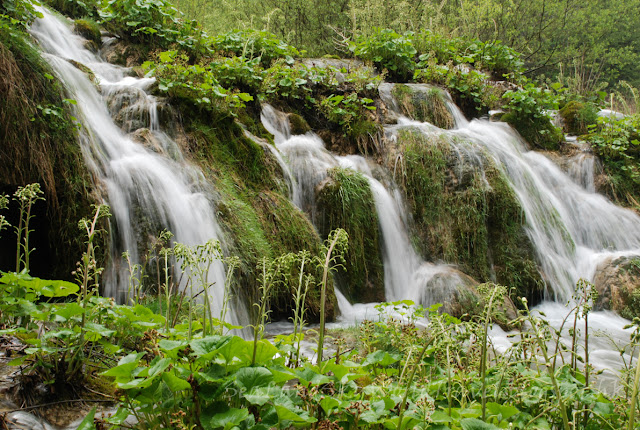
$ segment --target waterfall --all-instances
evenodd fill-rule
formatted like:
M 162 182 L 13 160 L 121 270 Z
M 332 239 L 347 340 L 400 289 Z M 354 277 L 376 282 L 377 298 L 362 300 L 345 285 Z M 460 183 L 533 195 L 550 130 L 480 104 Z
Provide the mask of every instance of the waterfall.
M 593 179 L 593 170 L 584 172 L 589 166 L 576 167 L 579 177 L 576 181 L 544 155 L 527 149 L 525 142 L 505 123 L 493 122 L 486 119 L 477 119 L 470 122 L 457 120 L 455 130 L 443 130 L 428 124 L 400 117 L 398 124 L 386 126 L 389 136 L 396 136 L 399 130 L 408 129 L 447 140 L 455 151 L 462 151 L 467 159 L 473 159 L 473 151 L 481 151 L 493 159 L 498 167 L 504 172 L 524 211 L 527 233 L 535 249 L 543 275 L 548 285 L 548 298 L 563 301 L 570 299 L 579 278 L 593 279 L 596 264 L 613 255 L 630 254 L 640 254 L 640 218 L 635 212 L 618 207 L 603 196 L 594 192 Z M 458 109 L 451 104 L 450 111 Z
M 337 156 L 326 150 L 324 143 L 318 136 L 312 133 L 291 136 L 286 116 L 269 105 L 264 105 L 262 115 L 262 121 L 266 129 L 273 134 L 277 150 L 281 152 L 286 163 L 282 168 L 292 173 L 295 187 L 293 202 L 301 209 L 309 213 L 313 221 L 316 215 L 315 200 L 315 188 L 327 177 L 329 168 L 340 167 L 360 172 L 368 180 L 378 217 L 380 231 L 382 235 L 382 252 L 384 270 L 385 296 L 387 300 L 402 300 L 407 299 L 426 305 L 448 301 L 455 287 L 464 283 L 461 279 L 461 274 L 449 265 L 439 265 L 423 261 L 414 250 L 410 242 L 406 224 L 407 216 L 405 206 L 398 193 L 390 192 L 374 175 L 367 160 L 360 156 Z M 338 303 L 342 313 L 346 315 L 351 308 L 346 298 L 337 290 Z
M 93 173 L 113 214 L 111 222 L 111 264 L 105 274 L 105 294 L 122 299 L 126 298 L 129 273 L 121 255 L 126 250 L 135 264 L 141 261 L 140 244 L 164 228 L 174 233 L 174 241 L 192 246 L 202 244 L 212 239 L 222 239 L 222 234 L 215 217 L 213 204 L 207 196 L 212 195 L 212 188 L 200 170 L 186 162 L 178 145 L 161 128 L 158 121 L 157 100 L 146 92 L 154 79 L 131 77 L 129 69 L 107 63 L 98 56 L 83 47 L 84 39 L 72 32 L 67 24 L 42 7 L 38 9 L 44 16 L 33 23 L 31 33 L 38 41 L 45 52 L 45 56 L 70 94 L 77 102 L 76 115 L 82 125 L 80 140 L 85 161 Z M 222 261 L 216 260 L 211 266 L 209 280 L 213 286 L 210 290 L 214 315 L 219 315 L 222 306 L 225 271 Z M 154 144 L 146 146 L 137 142 L 128 132 L 143 130 Z M 243 306 L 237 304 L 232 323 L 247 322 Z M 81 63 L 92 71 L 98 83 L 92 82 L 73 62 Z M 117 125 L 111 115 L 118 114 L 122 128 Z

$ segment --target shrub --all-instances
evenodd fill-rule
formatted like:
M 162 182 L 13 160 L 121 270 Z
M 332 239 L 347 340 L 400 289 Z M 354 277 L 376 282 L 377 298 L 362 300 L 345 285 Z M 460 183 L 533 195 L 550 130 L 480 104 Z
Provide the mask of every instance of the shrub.
M 296 56 L 297 58 L 300 54 L 296 48 L 285 43 L 279 39 L 273 34 L 267 31 L 249 30 L 236 30 L 217 36 L 214 40 L 213 45 L 216 50 L 221 51 L 227 55 L 232 55 L 248 59 L 258 59 L 262 66 L 266 68 L 272 65 L 273 62 L 278 59 L 284 59 L 288 65 L 292 65 Z
M 549 150 L 557 149 L 563 138 L 562 130 L 552 125 L 548 111 L 557 108 L 557 100 L 550 91 L 529 83 L 516 91 L 510 90 L 504 93 L 502 97 L 506 102 L 505 108 L 507 112 L 502 119 L 512 125 L 528 143 L 541 148 Z
M 371 61 L 380 71 L 387 70 L 391 79 L 398 81 L 405 82 L 411 79 L 415 66 L 414 58 L 417 52 L 413 44 L 413 33 L 405 33 L 403 36 L 389 29 L 376 29 L 373 35 L 365 38 L 361 37 L 350 43 L 349 46 L 350 51 L 357 57 L 367 61 Z
M 563 119 L 565 124 L 565 132 L 576 135 L 582 135 L 587 133 L 590 126 L 596 124 L 598 111 L 597 106 L 589 102 L 581 102 L 576 100 L 572 100 L 565 105 L 559 112 Z

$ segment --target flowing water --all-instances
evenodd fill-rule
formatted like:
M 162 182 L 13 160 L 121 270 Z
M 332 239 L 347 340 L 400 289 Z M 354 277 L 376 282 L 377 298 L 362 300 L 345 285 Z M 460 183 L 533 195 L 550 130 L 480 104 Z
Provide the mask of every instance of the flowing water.
M 581 278 L 592 280 L 598 264 L 611 256 L 640 255 L 640 218 L 632 211 L 621 208 L 595 192 L 594 176 L 595 158 L 584 148 L 568 161 L 567 173 L 544 155 L 528 149 L 519 136 L 506 124 L 483 119 L 468 121 L 449 97 L 448 106 L 456 124 L 452 130 L 442 130 L 431 124 L 413 121 L 403 116 L 392 96 L 392 84 L 383 84 L 380 88 L 381 95 L 398 124 L 386 126 L 387 139 L 397 139 L 399 130 L 408 129 L 446 140 L 460 160 L 459 166 L 472 167 L 476 173 L 482 174 L 488 156 L 502 170 L 521 204 L 526 222 L 525 229 L 535 248 L 541 272 L 547 285 L 546 301 L 537 307 L 538 312 L 545 312 L 553 325 L 557 328 L 570 310 L 563 304 L 571 299 L 577 281 Z M 295 204 L 315 217 L 314 197 L 316 186 L 325 179 L 329 168 L 340 166 L 359 171 L 368 179 L 374 197 L 383 239 L 382 253 L 385 272 L 385 291 L 387 300 L 409 299 L 426 305 L 444 301 L 462 280 L 453 268 L 422 261 L 411 246 L 407 232 L 405 206 L 392 185 L 386 187 L 372 171 L 367 160 L 358 156 L 341 157 L 330 153 L 316 135 L 291 136 L 285 115 L 265 105 L 262 119 L 266 128 L 274 134 L 277 148 L 282 154 L 293 177 Z M 623 328 L 627 321 L 610 312 L 593 312 L 590 322 L 593 330 L 590 350 L 592 363 L 598 368 L 618 370 L 622 364 L 617 348 L 626 345 L 630 333 Z M 377 316 L 372 304 L 352 304 L 337 291 L 339 305 L 346 323 Z M 497 344 L 510 344 L 506 333 L 496 329 L 492 335 Z
M 312 221 L 316 218 L 315 197 L 316 188 L 328 175 L 328 170 L 337 167 L 349 169 L 362 173 L 369 183 L 373 196 L 379 222 L 379 227 L 382 238 L 382 253 L 385 283 L 385 296 L 388 301 L 409 299 L 417 303 L 431 304 L 443 301 L 452 293 L 451 289 L 461 283 L 461 274 L 448 265 L 437 265 L 423 261 L 415 252 L 410 242 L 406 224 L 406 216 L 403 203 L 398 193 L 390 192 L 374 175 L 368 161 L 360 156 L 337 156 L 326 150 L 323 142 L 317 135 L 310 133 L 303 135 L 292 136 L 289 130 L 286 116 L 266 104 L 263 108 L 262 119 L 265 128 L 273 134 L 276 147 L 286 161 L 284 168 L 291 173 L 295 190 L 293 201 L 298 207 L 311 215 Z M 338 292 L 339 306 L 343 315 L 353 316 L 353 309 L 346 299 Z
M 153 80 L 128 76 L 128 69 L 109 64 L 83 47 L 83 40 L 70 31 L 67 24 L 43 10 L 44 18 L 36 21 L 31 30 L 47 54 L 48 59 L 77 103 L 77 115 L 82 124 L 82 147 L 85 158 L 113 212 L 112 233 L 113 262 L 107 277 L 107 294 L 125 297 L 128 273 L 119 255 L 127 249 L 135 261 L 140 260 L 139 243 L 150 233 L 139 226 L 161 226 L 173 232 L 177 241 L 191 245 L 222 237 L 209 196 L 213 190 L 199 170 L 186 162 L 178 145 L 161 129 L 158 119 L 158 101 L 147 92 Z M 620 208 L 595 192 L 593 155 L 583 152 L 572 158 L 567 174 L 543 154 L 528 150 L 527 146 L 508 125 L 483 119 L 468 121 L 449 99 L 449 109 L 455 120 L 454 130 L 442 130 L 430 124 L 410 120 L 397 111 L 393 113 L 398 123 L 386 127 L 387 138 L 395 139 L 403 128 L 447 140 L 461 161 L 482 173 L 485 158 L 489 156 L 504 173 L 523 208 L 527 233 L 536 250 L 541 272 L 547 284 L 547 301 L 539 306 L 557 327 L 568 310 L 563 304 L 570 299 L 578 278 L 592 279 L 598 263 L 612 255 L 640 255 L 640 218 L 634 212 Z M 263 124 L 273 134 L 277 149 L 274 154 L 282 166 L 289 184 L 292 202 L 316 219 L 315 189 L 327 176 L 327 170 L 339 166 L 361 172 L 369 181 L 378 214 L 385 276 L 385 293 L 388 300 L 410 299 L 426 305 L 443 301 L 462 280 L 462 275 L 452 267 L 425 262 L 416 254 L 409 240 L 406 209 L 402 197 L 385 172 L 376 171 L 366 159 L 356 156 L 341 157 L 327 151 L 321 139 L 312 133 L 292 137 L 285 114 L 265 105 L 262 115 Z M 610 342 L 622 345 L 630 334 L 622 328 L 626 321 L 609 312 L 593 312 L 591 319 L 594 329 L 606 331 L 607 336 L 592 342 L 591 357 L 596 367 L 619 368 L 620 362 Z M 338 302 L 343 313 L 353 320 L 376 315 L 370 304 L 351 304 L 337 291 Z M 225 273 L 221 262 L 216 262 L 210 274 L 215 283 L 214 310 L 219 312 Z M 392 111 L 395 105 L 391 83 L 380 87 L 381 96 Z M 91 69 L 98 83 L 93 82 L 69 60 L 81 63 Z M 495 344 L 508 344 L 506 335 L 496 329 L 493 334 Z M 241 307 L 232 312 L 235 323 L 245 317 Z
M 154 83 L 153 79 L 131 77 L 129 69 L 106 63 L 96 54 L 84 48 L 84 40 L 71 31 L 68 24 L 44 9 L 40 9 L 44 17 L 36 20 L 31 28 L 31 32 L 46 53 L 45 57 L 63 82 L 71 97 L 77 101 L 76 115 L 81 123 L 81 145 L 86 162 L 92 171 L 105 200 L 111 206 L 111 242 L 112 262 L 105 275 L 105 294 L 124 300 L 128 293 L 129 270 L 120 254 L 128 251 L 134 264 L 140 263 L 145 243 L 164 228 L 172 231 L 176 242 L 192 246 L 223 238 L 215 217 L 214 205 L 209 196 L 213 195 L 212 188 L 199 169 L 185 162 L 179 147 L 161 128 L 158 119 L 158 101 L 146 91 Z M 209 280 L 213 285 L 210 296 L 214 315 L 218 315 L 222 308 L 225 271 L 221 261 L 215 260 L 211 267 Z M 233 323 L 246 322 L 242 306 L 237 305 L 232 319 Z M 72 62 L 81 63 L 92 71 L 95 76 L 93 81 Z M 145 139 L 134 139 L 135 132 Z

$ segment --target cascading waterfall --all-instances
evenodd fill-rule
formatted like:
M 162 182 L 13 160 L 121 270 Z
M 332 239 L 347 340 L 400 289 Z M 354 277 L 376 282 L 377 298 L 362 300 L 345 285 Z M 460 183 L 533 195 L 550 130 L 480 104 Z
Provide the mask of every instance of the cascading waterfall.
M 322 141 L 317 135 L 311 133 L 291 137 L 286 116 L 268 105 L 264 105 L 261 119 L 266 129 L 273 134 L 277 149 L 283 154 L 288 164 L 282 167 L 292 173 L 295 188 L 293 202 L 301 209 L 315 217 L 315 189 L 327 176 L 327 170 L 338 166 L 360 172 L 365 176 L 369 183 L 378 215 L 380 230 L 382 234 L 382 250 L 385 284 L 385 295 L 388 300 L 397 300 L 408 299 L 417 303 L 431 304 L 443 301 L 451 296 L 452 289 L 461 284 L 461 274 L 449 265 L 437 265 L 423 261 L 416 253 L 410 243 L 405 221 L 404 206 L 398 195 L 394 197 L 382 183 L 376 179 L 366 159 L 360 156 L 336 156 L 326 150 Z M 339 308 L 343 314 L 352 314 L 346 310 L 352 305 L 337 291 Z
M 134 264 L 140 261 L 139 244 L 164 228 L 172 232 L 176 241 L 190 246 L 202 244 L 212 239 L 220 239 L 222 235 L 215 218 L 212 202 L 207 197 L 212 191 L 201 171 L 185 162 L 177 144 L 159 128 L 157 100 L 145 92 L 155 80 L 128 76 L 129 69 L 109 64 L 83 47 L 84 39 L 74 34 L 67 24 L 42 7 L 38 9 L 44 16 L 33 23 L 31 32 L 46 53 L 46 58 L 77 103 L 76 114 L 82 124 L 81 143 L 85 160 L 95 176 L 113 213 L 111 239 L 112 262 L 105 276 L 105 293 L 123 300 L 126 296 L 129 272 L 121 256 L 122 252 L 128 251 Z M 211 266 L 209 273 L 211 303 L 214 315 L 219 315 L 222 306 L 225 271 L 222 261 L 216 260 Z M 233 324 L 246 322 L 246 314 L 242 305 L 236 304 L 235 311 L 230 313 Z M 148 135 L 150 144 L 144 145 L 137 142 L 127 132 L 142 131 Z M 71 62 L 81 63 L 92 71 L 98 84 L 94 83 Z M 117 119 L 123 128 L 118 127 L 110 114 L 120 115 Z
M 597 263 L 613 255 L 640 254 L 640 218 L 632 211 L 618 207 L 603 196 L 589 190 L 590 183 L 579 185 L 543 154 L 527 150 L 525 144 L 507 124 L 481 119 L 456 125 L 454 130 L 440 130 L 431 125 L 401 118 L 398 124 L 386 128 L 391 135 L 396 135 L 399 130 L 409 128 L 425 134 L 447 139 L 455 150 L 465 152 L 481 150 L 493 159 L 506 175 L 522 206 L 525 216 L 527 232 L 536 251 L 543 275 L 548 285 L 548 297 L 561 301 L 570 300 L 576 283 L 581 278 L 592 280 Z
M 624 255 L 640 255 L 640 218 L 635 212 L 616 206 L 603 196 L 596 193 L 594 181 L 595 158 L 581 147 L 581 151 L 569 161 L 568 174 L 544 155 L 527 149 L 525 143 L 507 124 L 483 119 L 467 121 L 449 98 L 448 107 L 454 118 L 455 125 L 453 130 L 442 130 L 430 124 L 410 120 L 397 111 L 398 124 L 386 126 L 387 137 L 395 138 L 401 129 L 411 129 L 427 135 L 446 139 L 457 154 L 477 169 L 483 168 L 477 156 L 480 152 L 492 158 L 505 174 L 524 211 L 527 234 L 536 250 L 537 257 L 548 288 L 547 299 L 555 299 L 537 305 L 536 310 L 544 313 L 551 326 L 559 329 L 568 311 L 565 303 L 572 298 L 576 283 L 581 278 L 592 280 L 599 263 L 613 257 Z M 590 363 L 600 370 L 618 370 L 623 367 L 618 349 L 628 345 L 630 330 L 624 328 L 628 321 L 609 311 L 591 312 L 589 322 L 592 335 L 589 341 Z M 491 334 L 498 351 L 505 349 L 512 343 L 502 330 L 496 327 Z M 614 371 L 612 379 L 603 378 L 598 382 L 606 385 L 617 379 Z M 570 343 L 570 335 L 564 327 L 562 342 Z M 582 343 L 584 333 L 578 332 L 578 337 Z M 386 94 L 391 94 L 391 89 L 385 89 Z M 629 355 L 625 353 L 625 360 L 630 360 Z M 604 336 L 593 335 L 605 332 Z

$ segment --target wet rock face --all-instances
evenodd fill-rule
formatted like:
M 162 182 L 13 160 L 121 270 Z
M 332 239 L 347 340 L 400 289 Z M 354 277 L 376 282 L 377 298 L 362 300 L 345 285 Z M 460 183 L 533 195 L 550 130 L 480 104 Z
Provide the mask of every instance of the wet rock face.
M 109 63 L 121 65 L 128 67 L 136 66 L 141 64 L 144 57 L 142 50 L 139 46 L 132 45 L 123 41 L 114 38 L 112 39 L 107 39 L 104 44 L 101 53 L 102 57 Z
M 640 283 L 640 258 L 636 256 L 622 256 L 620 257 L 612 257 L 605 260 L 598 265 L 593 283 L 598 293 L 598 298 L 595 306 L 596 310 L 600 310 L 604 309 L 618 311 L 624 318 L 632 318 L 636 316 L 640 316 L 640 301 L 638 296 Z

